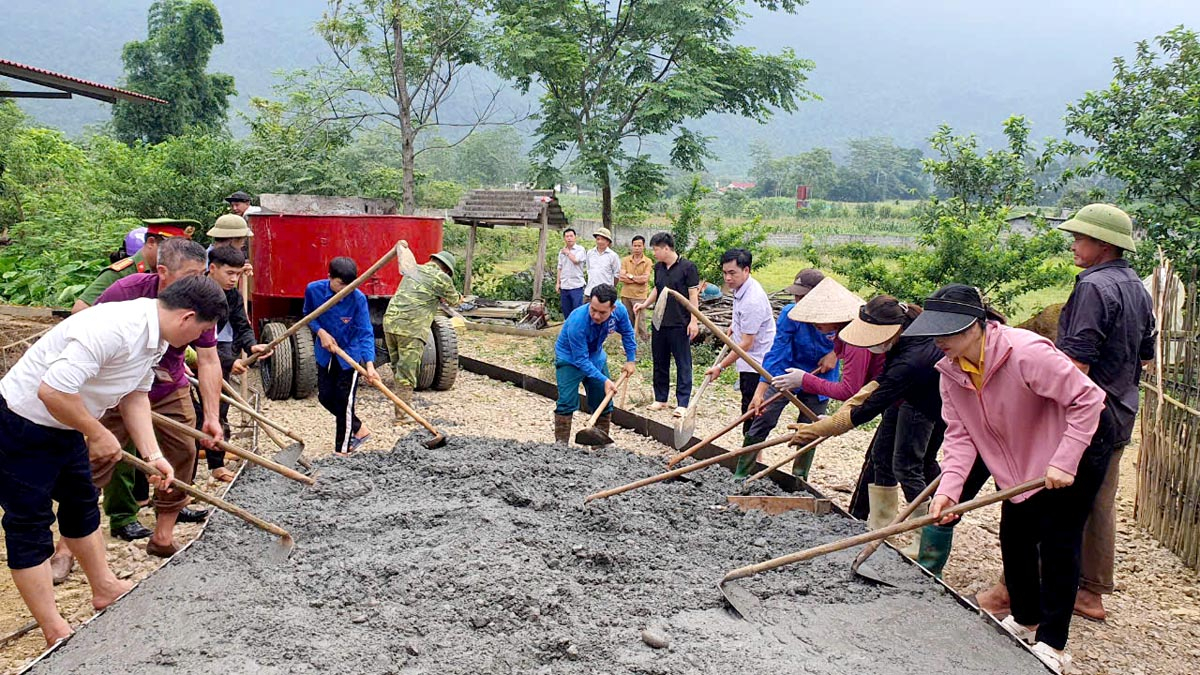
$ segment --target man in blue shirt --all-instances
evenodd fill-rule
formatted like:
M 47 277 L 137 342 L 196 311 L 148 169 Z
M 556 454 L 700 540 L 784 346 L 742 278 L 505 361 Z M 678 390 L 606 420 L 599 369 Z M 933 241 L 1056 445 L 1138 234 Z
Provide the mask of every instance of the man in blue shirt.
M 318 368 L 318 397 L 321 404 L 336 418 L 335 453 L 345 455 L 357 450 L 370 435 L 354 412 L 358 373 L 352 366 L 339 357 L 335 358 L 329 349 L 338 345 L 352 358 L 366 369 L 368 379 L 374 382 L 380 380 L 373 363 L 375 356 L 375 340 L 366 296 L 360 291 L 355 290 L 308 325 L 316 337 L 314 350 Z M 306 287 L 303 313 L 306 315 L 327 301 L 353 281 L 358 275 L 356 263 L 350 257 L 338 257 L 331 261 L 329 267 L 329 279 L 312 282 Z
M 590 405 L 596 406 L 610 393 L 616 393 L 616 384 L 610 379 L 606 353 L 603 347 L 606 338 L 613 332 L 621 333 L 626 360 L 622 373 L 628 376 L 634 373 L 637 344 L 634 330 L 625 307 L 617 301 L 617 291 L 611 284 L 599 284 L 592 289 L 589 303 L 576 309 L 567 317 L 556 341 L 556 377 L 558 397 L 555 413 L 554 430 L 556 443 L 569 445 L 573 414 L 579 407 L 579 384 L 583 382 Z M 608 435 L 610 426 L 612 406 L 611 401 L 596 423 L 596 428 Z
M 834 348 L 833 339 L 837 330 L 827 334 L 821 333 L 814 324 L 798 322 L 789 318 L 788 314 L 795 303 L 791 303 L 782 309 L 777 320 L 774 342 L 762 365 L 773 376 L 784 374 L 788 368 L 799 368 L 826 380 L 836 382 L 840 375 L 836 357 L 832 356 Z M 745 435 L 743 447 L 765 441 L 775 427 L 788 401 L 781 397 L 769 406 L 763 406 L 764 400 L 775 393 L 768 380 L 761 378 L 749 406 L 758 412 Z M 823 272 L 811 268 L 800 271 L 794 283 L 789 289 L 797 303 L 824 278 Z M 826 397 L 795 390 L 796 396 L 817 416 L 824 414 L 829 403 Z M 814 453 L 810 451 L 793 466 L 793 474 L 806 480 Z M 752 455 L 743 455 L 739 460 L 735 476 L 741 478 L 748 476 L 756 458 Z

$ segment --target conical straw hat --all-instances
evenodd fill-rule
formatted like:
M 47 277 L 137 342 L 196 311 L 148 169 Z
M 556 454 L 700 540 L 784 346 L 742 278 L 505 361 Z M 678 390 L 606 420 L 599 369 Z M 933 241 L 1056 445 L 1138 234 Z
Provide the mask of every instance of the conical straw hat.
M 795 321 L 807 323 L 846 323 L 858 316 L 859 310 L 866 302 L 847 289 L 831 277 L 826 277 L 798 302 L 792 308 L 788 313 L 788 318 Z

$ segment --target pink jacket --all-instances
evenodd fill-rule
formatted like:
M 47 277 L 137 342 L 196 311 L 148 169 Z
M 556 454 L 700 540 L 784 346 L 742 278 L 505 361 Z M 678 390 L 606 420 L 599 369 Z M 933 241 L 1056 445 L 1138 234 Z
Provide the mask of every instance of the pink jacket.
M 982 393 L 975 390 L 968 375 L 952 359 L 945 358 L 935 365 L 941 373 L 940 389 L 943 401 L 943 417 L 947 425 L 943 447 L 942 480 L 937 493 L 958 501 L 966 478 L 977 456 L 981 456 L 1000 490 L 1043 476 L 1049 465 L 1073 475 L 1098 426 L 1106 394 L 1048 340 L 1028 331 L 990 322 L 987 328 Z M 1018 503 L 1035 494 L 1034 490 L 1011 500 Z
M 805 374 L 802 381 L 802 387 L 805 392 L 821 395 L 835 400 L 844 401 L 852 397 L 866 384 L 878 378 L 884 369 L 886 358 L 886 354 L 873 354 L 869 349 L 850 345 L 835 336 L 834 341 L 834 351 L 842 362 L 841 379 L 837 382 L 831 382 L 809 373 Z

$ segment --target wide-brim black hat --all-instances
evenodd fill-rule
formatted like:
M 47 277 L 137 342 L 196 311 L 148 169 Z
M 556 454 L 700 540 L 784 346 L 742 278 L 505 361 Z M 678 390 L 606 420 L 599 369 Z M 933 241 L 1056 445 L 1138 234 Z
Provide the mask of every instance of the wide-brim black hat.
M 928 298 L 923 305 L 923 311 L 903 333 L 904 337 L 944 337 L 963 332 L 979 320 L 987 318 L 988 314 L 984 307 L 977 304 L 933 298 Z

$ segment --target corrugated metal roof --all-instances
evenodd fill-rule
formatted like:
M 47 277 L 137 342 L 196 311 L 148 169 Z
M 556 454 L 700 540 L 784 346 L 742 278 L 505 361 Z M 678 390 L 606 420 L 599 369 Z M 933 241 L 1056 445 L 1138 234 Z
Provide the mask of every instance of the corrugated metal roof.
M 5 76 L 95 99 L 113 103 L 118 99 L 133 101 L 169 104 L 168 101 L 131 91 L 97 83 L 0 58 L 0 76 Z

